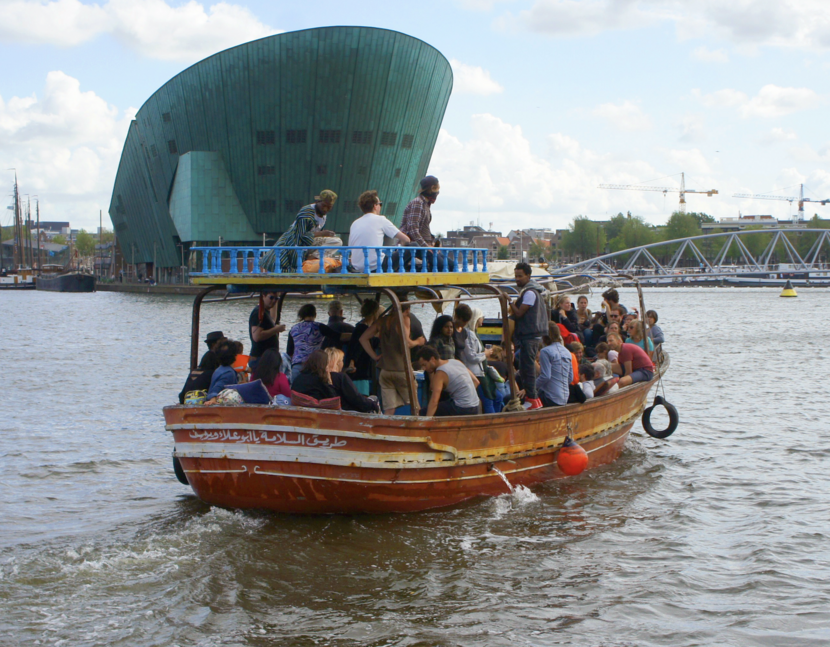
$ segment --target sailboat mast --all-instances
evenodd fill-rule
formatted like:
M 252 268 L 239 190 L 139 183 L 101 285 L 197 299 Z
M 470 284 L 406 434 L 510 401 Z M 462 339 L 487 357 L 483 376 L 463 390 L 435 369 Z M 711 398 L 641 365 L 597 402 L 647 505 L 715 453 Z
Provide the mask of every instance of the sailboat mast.
M 19 193 L 16 172 L 15 174 L 14 197 L 14 230 L 13 261 L 18 268 L 22 265 L 21 246 L 22 241 L 20 227 L 20 222 Z
M 27 196 L 27 210 L 25 226 L 24 228 L 26 236 L 26 247 L 28 254 L 28 259 L 27 264 L 30 268 L 33 267 L 33 253 L 31 235 L 31 204 L 30 197 Z
M 39 205 L 39 197 L 36 202 L 37 216 L 37 259 L 38 273 L 40 274 L 42 270 L 42 262 L 41 243 L 40 239 L 41 237 L 40 228 Z

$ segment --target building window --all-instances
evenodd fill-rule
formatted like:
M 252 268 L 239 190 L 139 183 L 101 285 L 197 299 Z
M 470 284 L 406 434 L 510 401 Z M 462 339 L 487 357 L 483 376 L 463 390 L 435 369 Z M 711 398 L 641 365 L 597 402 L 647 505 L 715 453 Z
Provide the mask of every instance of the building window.
M 284 205 L 285 211 L 291 214 L 295 214 L 304 206 L 302 201 L 298 200 L 288 200 L 288 199 L 284 201 Z
M 158 154 L 157 149 L 155 144 L 152 144 L 150 147 L 150 151 L 152 155 L 154 158 L 157 157 Z
M 395 178 L 399 178 L 401 175 L 401 168 L 396 168 L 394 171 L 394 176 Z
M 341 140 L 341 130 L 320 130 L 319 137 L 319 144 L 339 144 Z
M 396 212 L 398 204 L 394 202 L 391 202 L 387 204 L 386 213 L 393 214 Z
M 168 140 L 167 145 L 168 145 L 168 149 L 170 154 L 178 154 L 177 146 L 175 140 Z
M 258 167 L 258 175 L 262 176 L 265 175 L 275 175 L 275 166 L 262 165 Z
M 414 136 L 410 134 L 404 134 L 402 138 L 402 142 L 401 147 L 408 149 L 413 147 L 414 141 Z
M 162 116 L 163 122 L 168 123 L 172 122 L 171 113 L 169 112 L 165 112 Z
M 394 146 L 397 140 L 397 133 L 393 132 L 383 132 L 381 136 L 381 146 Z
M 259 211 L 262 213 L 276 213 L 276 200 L 270 199 L 265 200 L 260 200 L 260 207 Z
M 371 145 L 372 141 L 373 131 L 352 131 L 352 144 L 364 144 Z
M 271 130 L 264 131 L 256 131 L 256 139 L 257 145 L 271 145 L 275 144 L 275 131 Z
M 291 144 L 302 144 L 306 143 L 307 139 L 307 130 L 286 130 L 286 143 Z
M 126 211 L 123 205 L 123 202 L 121 194 L 117 195 L 116 204 L 116 213 L 123 215 L 127 212 Z
M 317 168 L 317 174 L 320 175 L 326 175 L 327 173 L 327 166 L 325 165 L 318 165 Z

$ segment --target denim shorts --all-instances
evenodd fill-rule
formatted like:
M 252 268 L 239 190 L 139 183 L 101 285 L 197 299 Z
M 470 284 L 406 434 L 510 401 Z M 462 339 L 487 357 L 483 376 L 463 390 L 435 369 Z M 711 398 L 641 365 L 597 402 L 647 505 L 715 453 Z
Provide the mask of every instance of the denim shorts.
M 630 374 L 633 383 L 650 381 L 654 376 L 653 372 L 645 369 L 637 369 Z

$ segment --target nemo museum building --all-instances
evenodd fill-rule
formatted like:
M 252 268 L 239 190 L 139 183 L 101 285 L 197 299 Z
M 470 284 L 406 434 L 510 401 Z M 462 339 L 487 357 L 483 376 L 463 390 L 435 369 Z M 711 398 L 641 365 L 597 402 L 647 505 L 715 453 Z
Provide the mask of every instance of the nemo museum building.
M 262 243 L 263 237 L 274 240 L 292 224 L 298 210 L 323 189 L 333 189 L 339 197 L 325 225 L 346 239 L 351 223 L 362 214 L 356 201 L 366 189 L 377 189 L 384 204 L 383 213 L 399 226 L 404 206 L 416 195 L 419 180 L 425 176 L 452 88 L 452 71 L 442 53 L 418 39 L 394 31 L 363 27 L 325 27 L 275 35 L 222 51 L 184 70 L 154 93 L 139 110 L 130 126 L 116 176 L 109 212 L 125 262 L 142 267 L 146 276 L 156 270 L 161 281 L 177 273 L 190 246 L 202 244 Z

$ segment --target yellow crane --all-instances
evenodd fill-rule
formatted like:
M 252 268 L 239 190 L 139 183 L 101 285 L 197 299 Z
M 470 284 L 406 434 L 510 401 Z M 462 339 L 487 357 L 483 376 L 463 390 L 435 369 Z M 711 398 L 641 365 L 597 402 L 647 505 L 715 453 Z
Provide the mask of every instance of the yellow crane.
M 600 184 L 599 188 L 603 189 L 624 190 L 653 191 L 657 191 L 661 192 L 665 195 L 670 192 L 673 193 L 679 193 L 679 209 L 681 213 L 685 213 L 686 207 L 685 193 L 694 193 L 705 194 L 710 196 L 718 194 L 718 189 L 700 191 L 685 188 L 685 173 L 681 173 L 680 188 L 664 187 L 658 187 L 647 185 L 628 185 L 606 184 Z
M 815 200 L 808 198 L 804 198 L 804 191 L 803 184 L 800 184 L 800 192 L 798 197 L 778 196 L 766 194 L 733 194 L 732 197 L 756 199 L 777 200 L 787 201 L 791 203 L 798 200 L 798 212 L 793 218 L 794 224 L 799 224 L 804 222 L 804 202 L 811 202 L 823 205 L 830 203 L 830 199 L 820 200 Z

